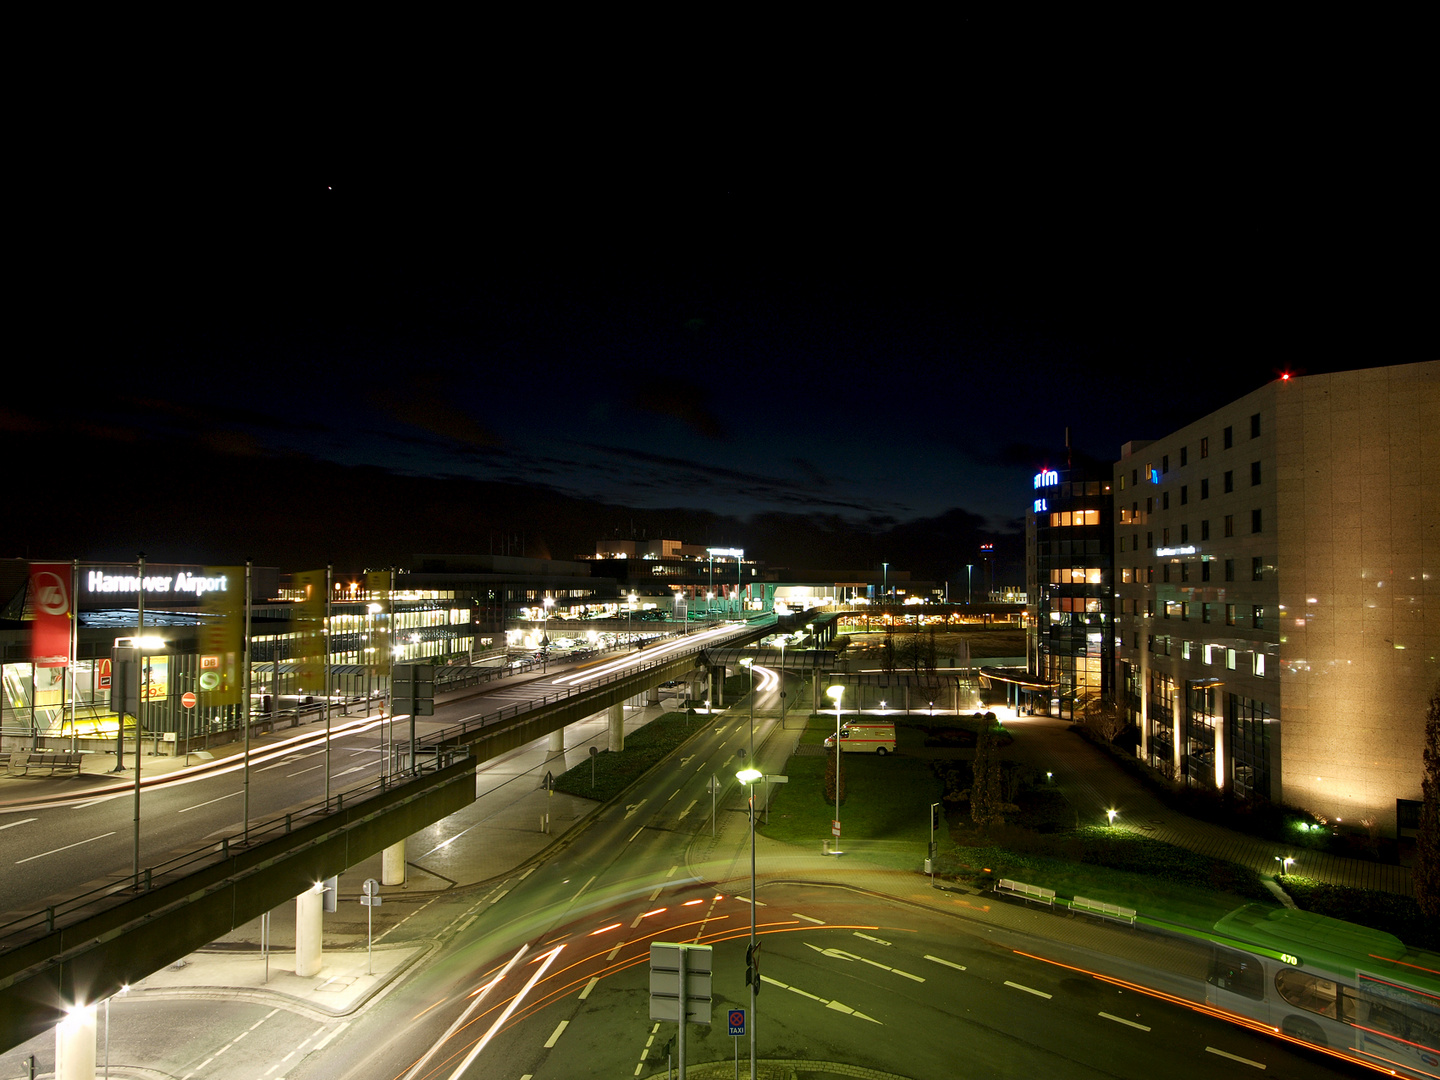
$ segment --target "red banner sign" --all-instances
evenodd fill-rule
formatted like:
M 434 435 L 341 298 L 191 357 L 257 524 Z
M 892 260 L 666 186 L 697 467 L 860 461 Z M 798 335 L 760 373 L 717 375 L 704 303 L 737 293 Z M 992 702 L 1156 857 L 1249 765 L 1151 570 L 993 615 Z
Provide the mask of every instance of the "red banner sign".
M 28 606 L 32 620 L 32 657 L 37 667 L 63 667 L 68 664 L 69 648 L 73 610 L 71 591 L 71 565 L 67 563 L 30 563 Z

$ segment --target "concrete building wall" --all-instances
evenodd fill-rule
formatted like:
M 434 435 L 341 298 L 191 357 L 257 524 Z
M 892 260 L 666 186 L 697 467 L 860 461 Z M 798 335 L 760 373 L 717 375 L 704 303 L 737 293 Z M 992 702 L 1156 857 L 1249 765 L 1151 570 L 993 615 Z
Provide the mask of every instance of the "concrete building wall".
M 1276 386 L 1280 604 L 1282 608 L 1283 799 L 1333 819 L 1375 818 L 1389 832 L 1395 828 L 1395 798 L 1419 799 L 1424 713 L 1440 668 L 1440 361 L 1307 377 Z
M 1227 709 L 1218 787 L 1235 787 L 1236 750 L 1242 745 L 1235 705 L 1263 708 L 1270 776 L 1254 792 L 1351 824 L 1367 818 L 1394 833 L 1397 798 L 1419 799 L 1424 712 L 1440 676 L 1440 361 L 1275 381 L 1167 436 L 1127 446 L 1116 468 L 1116 661 L 1141 672 L 1147 693 L 1158 675 L 1174 681 L 1182 734 L 1189 715 L 1186 688 L 1213 682 Z M 1167 602 L 1190 605 L 1186 616 L 1165 618 Z

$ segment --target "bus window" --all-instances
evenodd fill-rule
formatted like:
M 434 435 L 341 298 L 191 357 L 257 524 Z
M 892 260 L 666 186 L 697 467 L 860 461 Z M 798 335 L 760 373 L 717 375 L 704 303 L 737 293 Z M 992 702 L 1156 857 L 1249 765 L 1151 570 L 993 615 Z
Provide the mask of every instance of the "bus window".
M 1295 969 L 1281 969 L 1276 976 L 1276 988 L 1282 999 L 1298 1008 L 1330 1018 L 1337 1018 L 1337 986 L 1335 982 Z
M 1265 996 L 1262 965 L 1258 959 L 1245 953 L 1216 946 L 1212 952 L 1207 982 L 1219 988 L 1255 1000 L 1263 1000 Z

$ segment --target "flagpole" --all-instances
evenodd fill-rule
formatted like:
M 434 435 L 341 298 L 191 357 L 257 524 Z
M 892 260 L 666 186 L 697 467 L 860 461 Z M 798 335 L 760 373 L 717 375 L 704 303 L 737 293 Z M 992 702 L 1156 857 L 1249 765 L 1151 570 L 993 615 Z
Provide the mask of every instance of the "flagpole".
M 70 620 L 69 653 L 66 673 L 70 676 L 70 691 L 72 744 L 71 749 L 72 754 L 78 752 L 78 734 L 76 726 L 76 698 L 78 694 L 78 684 L 75 671 L 78 652 L 78 611 L 76 605 L 76 599 L 78 591 L 78 559 L 72 559 L 72 574 L 68 607 Z
M 136 643 L 136 653 L 138 660 L 136 734 L 134 753 L 135 758 L 133 862 L 134 886 L 138 892 L 139 886 L 140 852 L 140 821 L 142 730 L 142 723 L 148 691 L 148 681 L 144 643 L 144 581 L 145 558 L 144 553 L 139 553 L 137 590 L 138 604 L 138 627 Z M 123 705 L 119 721 L 123 730 Z
M 252 564 L 248 559 L 245 568 L 245 603 L 243 652 L 244 674 L 244 691 L 241 711 L 244 731 L 243 740 L 243 840 L 248 846 L 250 735 L 251 676 L 251 584 Z
M 333 616 L 332 604 L 333 586 L 332 582 L 333 564 L 327 564 L 325 623 L 322 640 L 325 656 L 324 667 L 325 675 L 324 684 L 325 692 L 324 710 L 326 730 L 325 759 L 325 795 L 327 810 L 330 798 L 331 786 L 331 724 L 330 701 L 331 697 L 330 632 Z

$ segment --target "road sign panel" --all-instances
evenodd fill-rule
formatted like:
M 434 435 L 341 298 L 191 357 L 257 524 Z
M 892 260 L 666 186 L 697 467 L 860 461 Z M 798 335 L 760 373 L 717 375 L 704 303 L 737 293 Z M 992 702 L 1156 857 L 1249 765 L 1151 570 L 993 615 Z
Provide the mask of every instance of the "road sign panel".
M 832 835 L 838 838 L 841 834 L 841 822 L 837 819 L 832 821 Z
M 728 1011 L 728 1033 L 733 1036 L 742 1036 L 746 1034 L 745 1025 L 745 1009 L 732 1009 Z
M 650 1019 L 661 1021 L 678 1021 L 680 1017 L 680 973 L 682 962 L 685 969 L 685 1018 L 688 1022 L 711 1024 L 712 947 L 659 942 L 652 942 L 650 952 Z

